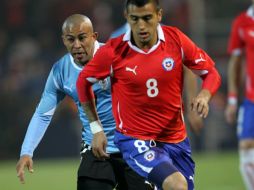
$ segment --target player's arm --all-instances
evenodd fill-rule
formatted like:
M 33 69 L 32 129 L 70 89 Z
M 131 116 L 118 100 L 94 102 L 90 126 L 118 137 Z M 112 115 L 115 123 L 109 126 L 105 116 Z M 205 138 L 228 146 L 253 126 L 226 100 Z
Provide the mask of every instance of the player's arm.
M 193 98 L 197 95 L 198 91 L 198 85 L 197 78 L 188 68 L 184 66 L 184 86 L 186 98 L 187 104 L 186 102 L 187 108 L 187 116 L 191 129 L 195 134 L 199 134 L 200 130 L 203 126 L 203 121 L 201 117 L 195 112 L 194 113 L 191 109 L 191 102 Z
M 39 104 L 37 107 L 35 112 L 32 117 L 27 130 L 22 146 L 19 160 L 16 166 L 17 175 L 19 178 L 21 183 L 25 182 L 24 174 L 25 172 L 25 168 L 27 168 L 29 172 L 33 173 L 33 161 L 32 159 L 34 151 L 42 139 L 45 132 L 49 125 L 54 113 L 56 107 L 59 102 L 63 99 L 65 95 L 58 89 L 57 82 L 53 75 L 53 68 L 47 80 L 44 91 Z
M 95 103 L 94 94 L 92 90 L 92 84 L 94 84 L 90 82 L 86 79 L 81 78 L 83 77 L 79 77 L 77 81 L 77 86 L 78 94 L 82 94 L 81 96 L 79 95 L 82 107 L 83 107 L 84 111 L 85 112 L 90 124 L 90 128 L 93 135 L 92 146 L 92 150 L 94 155 L 99 158 L 108 158 L 109 156 L 106 152 L 107 140 L 106 136 L 104 133 L 103 128 L 99 119 L 97 112 Z M 88 99 L 86 95 L 88 95 Z
M 244 41 L 242 39 L 239 28 L 241 24 L 241 20 L 237 19 L 236 18 L 232 24 L 231 30 L 228 47 L 228 51 L 230 55 L 230 57 L 228 65 L 227 75 L 228 93 L 228 100 L 225 112 L 226 121 L 231 124 L 235 122 L 236 121 L 237 107 L 237 103 L 238 91 L 240 87 L 241 80 L 242 68 L 241 64 L 243 60 L 242 52 L 245 45 Z
M 107 77 L 110 73 L 110 69 L 112 61 L 110 57 L 110 53 L 107 48 L 108 45 L 106 44 L 98 50 L 94 57 L 84 68 L 80 73 L 76 85 L 79 99 L 90 123 L 90 127 L 92 134 L 93 132 L 92 150 L 95 156 L 99 158 L 106 158 L 110 156 L 106 153 L 106 149 L 107 141 L 105 133 L 104 135 L 103 127 L 99 119 L 94 99 L 94 94 L 92 88 L 93 83 L 97 82 L 99 79 L 103 79 Z
M 191 107 L 193 111 L 196 111 L 200 116 L 201 117 L 206 118 L 208 114 L 209 110 L 209 106 L 208 104 L 212 96 L 218 89 L 221 83 L 221 78 L 219 74 L 214 65 L 215 65 L 211 58 L 201 49 L 196 46 L 188 37 L 179 31 L 178 32 L 177 30 L 180 41 L 182 49 L 183 57 L 184 64 L 196 74 L 201 77 L 202 81 L 203 80 L 202 84 L 202 88 L 201 90 L 196 97 L 192 99 Z
M 237 107 L 238 106 L 237 104 L 238 90 L 240 85 L 242 69 L 241 62 L 242 64 L 242 56 L 240 55 L 236 55 L 232 54 L 229 60 L 228 71 L 227 70 L 228 90 L 228 100 L 225 112 L 226 121 L 231 124 L 235 122 L 236 121 Z

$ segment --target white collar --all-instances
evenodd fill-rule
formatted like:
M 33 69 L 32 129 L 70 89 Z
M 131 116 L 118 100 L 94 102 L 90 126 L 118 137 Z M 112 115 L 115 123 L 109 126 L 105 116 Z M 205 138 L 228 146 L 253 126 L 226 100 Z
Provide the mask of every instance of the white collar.
M 74 67 L 79 70 L 82 70 L 83 68 L 83 66 L 81 66 L 75 63 L 73 58 L 71 54 L 69 54 L 70 56 L 71 62 Z M 94 43 L 94 48 L 93 57 L 95 53 L 96 53 L 100 46 L 98 41 L 96 40 Z
M 254 18 L 254 5 L 250 6 L 247 10 L 247 14 L 246 12 L 247 16 L 248 16 L 252 18 L 253 20 Z
M 159 40 L 161 40 L 165 42 L 165 39 L 164 34 L 162 28 L 160 24 L 158 24 L 157 29 L 158 36 Z M 123 41 L 130 41 L 131 37 L 131 30 L 129 26 L 128 29 L 125 34 L 123 38 Z
M 94 44 L 94 48 L 93 57 L 97 51 L 98 50 L 100 46 L 98 41 L 96 40 Z
M 160 24 L 158 24 L 157 29 L 158 37 L 159 39 L 157 43 L 150 48 L 148 52 L 145 52 L 136 46 L 134 46 L 131 42 L 131 29 L 129 28 L 125 34 L 123 38 L 123 41 L 127 41 L 130 47 L 134 50 L 140 53 L 144 54 L 148 54 L 154 51 L 159 45 L 161 41 L 164 41 L 165 43 L 165 38 L 162 28 Z

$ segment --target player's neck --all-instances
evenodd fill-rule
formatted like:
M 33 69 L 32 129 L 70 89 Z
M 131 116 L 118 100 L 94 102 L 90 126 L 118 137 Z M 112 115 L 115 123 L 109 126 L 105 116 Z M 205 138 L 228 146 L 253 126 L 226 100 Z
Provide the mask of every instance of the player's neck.
M 84 67 L 88 62 L 88 61 L 83 63 L 79 63 L 74 61 L 75 64 L 80 67 Z
M 131 36 L 131 43 L 140 49 L 141 49 L 146 52 L 150 50 L 148 49 L 151 49 L 155 44 L 156 46 L 157 40 L 158 42 L 158 37 L 156 33 L 156 36 L 151 39 L 150 41 L 146 42 L 139 42 L 138 40 L 134 41 L 136 40 L 132 37 L 134 36 Z

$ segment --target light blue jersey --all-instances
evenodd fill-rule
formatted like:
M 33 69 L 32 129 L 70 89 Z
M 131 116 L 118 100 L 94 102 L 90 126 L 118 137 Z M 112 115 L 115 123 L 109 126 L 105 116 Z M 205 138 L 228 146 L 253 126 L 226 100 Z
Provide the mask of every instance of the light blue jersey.
M 76 81 L 78 76 L 82 69 L 82 67 L 74 63 L 73 57 L 68 53 L 62 57 L 59 61 L 54 64 L 49 75 L 40 101 L 32 118 L 28 127 L 24 141 L 22 145 L 21 151 L 21 155 L 29 155 L 32 157 L 35 149 L 41 140 L 44 134 L 50 123 L 54 113 L 57 106 L 64 98 L 67 95 L 72 98 L 76 105 L 78 109 L 78 114 L 83 126 L 82 133 L 82 139 L 86 144 L 90 145 L 93 137 L 90 129 L 89 122 L 78 99 L 78 96 L 76 88 Z M 114 144 L 113 140 L 114 138 L 115 123 L 112 112 L 111 95 L 111 91 L 110 78 L 106 78 L 106 79 L 97 83 L 93 84 L 93 90 L 96 98 L 96 102 L 98 114 L 108 140 L 107 151 L 109 153 L 114 153 L 119 151 Z M 95 45 L 95 53 L 100 45 L 96 40 Z

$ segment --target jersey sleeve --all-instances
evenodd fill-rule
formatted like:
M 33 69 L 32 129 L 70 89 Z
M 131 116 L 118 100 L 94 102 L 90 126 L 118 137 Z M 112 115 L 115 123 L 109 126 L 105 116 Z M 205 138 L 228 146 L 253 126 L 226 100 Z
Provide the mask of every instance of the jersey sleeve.
M 192 70 L 192 72 L 198 75 L 202 78 L 203 82 L 202 84 L 202 88 L 208 90 L 213 94 L 217 91 L 221 83 L 221 78 L 218 72 L 215 67 L 215 63 L 213 61 L 207 54 L 207 53 L 200 48 L 196 46 L 192 40 L 191 40 L 184 34 L 178 30 L 177 30 L 181 45 L 183 58 L 183 62 L 188 68 Z
M 240 18 L 241 17 L 237 17 L 233 22 L 231 27 L 231 31 L 228 43 L 228 53 L 231 54 L 240 55 L 244 46 L 244 41 L 243 41 L 241 36 L 242 34 L 239 20 Z
M 76 84 L 79 100 L 82 103 L 90 100 L 94 98 L 94 95 L 92 89 L 92 84 L 107 77 L 111 74 L 113 58 L 113 52 L 109 41 L 108 43 L 103 46 L 98 50 L 93 58 L 83 69 L 80 73 Z
M 60 89 L 60 87 L 59 82 L 60 78 L 57 78 L 57 71 L 56 67 L 53 67 L 48 77 L 42 96 L 34 114 L 33 115 L 29 124 L 24 140 L 22 145 L 21 150 L 20 156 L 25 155 L 33 156 L 33 152 L 40 142 L 44 134 L 48 127 L 58 104 L 65 96 L 65 95 Z

